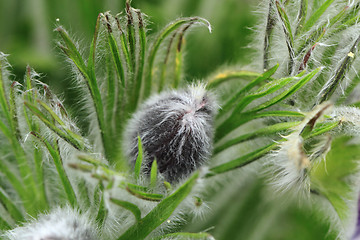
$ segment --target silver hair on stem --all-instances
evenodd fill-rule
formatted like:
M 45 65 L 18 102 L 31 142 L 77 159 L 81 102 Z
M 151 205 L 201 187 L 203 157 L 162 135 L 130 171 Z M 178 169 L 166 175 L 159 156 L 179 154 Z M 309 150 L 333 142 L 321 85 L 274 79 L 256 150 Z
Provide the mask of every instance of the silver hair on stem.
M 164 176 L 167 181 L 176 182 L 189 175 L 209 159 L 212 149 L 213 125 L 214 117 L 218 108 L 214 96 L 206 90 L 204 85 L 192 85 L 184 89 L 169 91 L 154 96 L 145 102 L 133 116 L 128 125 L 125 136 L 125 150 L 129 158 L 132 165 L 134 165 L 138 154 L 138 136 L 140 136 L 142 142 L 144 153 L 144 158 L 143 162 L 145 175 L 149 173 L 153 160 L 156 159 L 159 171 Z

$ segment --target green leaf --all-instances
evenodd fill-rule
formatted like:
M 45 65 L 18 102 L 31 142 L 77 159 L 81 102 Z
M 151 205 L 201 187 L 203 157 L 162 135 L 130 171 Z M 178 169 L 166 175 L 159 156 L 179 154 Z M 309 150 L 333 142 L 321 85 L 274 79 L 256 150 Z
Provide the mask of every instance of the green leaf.
M 301 33 L 303 33 L 309 31 L 314 25 L 317 21 L 323 14 L 326 10 L 334 1 L 335 0 L 327 0 L 312 14 L 311 15 L 309 19 L 308 19 L 304 25 L 304 26 L 301 31 Z
M 273 8 L 274 1 L 269 1 L 269 5 L 268 9 L 266 26 L 265 30 L 264 43 L 263 50 L 264 48 L 263 55 L 263 69 L 266 71 L 268 68 L 270 59 L 269 59 L 271 48 L 270 50 L 271 44 L 271 39 L 273 31 L 277 21 L 277 19 L 274 13 Z
M 90 79 L 87 73 L 87 69 L 84 61 L 81 55 L 77 49 L 75 45 L 68 35 L 64 29 L 60 26 L 54 30 L 59 33 L 63 40 L 65 44 L 65 46 L 60 45 L 60 47 L 68 57 L 72 60 L 79 70 L 86 80 Z
M 308 138 L 314 137 L 325 133 L 328 132 L 341 124 L 341 119 L 340 121 L 325 123 L 319 125 L 321 126 L 316 126 L 309 135 Z
M 265 111 L 267 112 L 262 112 L 254 114 L 251 119 L 261 118 L 266 117 L 301 117 L 301 118 L 305 116 L 303 113 L 294 111 Z M 246 114 L 251 114 L 253 113 L 247 112 L 243 113 Z
M 28 206 L 28 201 L 27 203 L 28 196 L 28 192 L 25 187 L 21 181 L 7 165 L 3 159 L 0 159 L 0 171 L 6 178 L 8 180 L 19 195 L 22 200 L 24 201 L 24 205 L 27 206 Z
M 132 68 L 135 69 L 136 67 L 136 51 L 135 53 L 136 47 L 135 30 L 134 23 L 133 14 L 132 16 L 133 9 L 130 5 L 130 1 L 126 1 L 126 10 L 127 24 L 128 44 L 130 52 L 130 57 L 132 65 Z
M 296 22 L 298 23 L 297 26 L 295 35 L 296 35 L 300 32 L 304 25 L 306 19 L 308 7 L 308 0 L 301 0 L 300 8 L 299 11 L 298 18 Z
M 252 152 L 243 156 L 220 165 L 210 168 L 210 173 L 209 173 L 204 177 L 211 177 L 221 173 L 223 173 L 237 169 L 245 166 L 257 160 L 277 147 L 279 143 L 272 143 L 268 145 L 267 145 Z
M 203 232 L 197 233 L 181 232 L 177 232 L 179 233 L 172 233 L 161 236 L 152 239 L 154 240 L 169 239 L 188 240 L 190 239 L 193 240 L 199 239 L 204 240 L 213 240 L 214 238 L 213 236 L 208 233 Z
M 25 220 L 23 215 L 16 205 L 14 204 L 12 199 L 9 198 L 5 192 L 1 189 L 0 190 L 0 203 L 2 204 L 5 209 L 15 221 L 16 223 L 20 223 L 20 222 Z
M 130 59 L 128 46 L 126 37 L 124 31 L 122 30 L 119 18 L 116 15 L 115 18 L 117 24 L 118 30 L 120 33 L 120 43 L 123 55 L 124 55 L 127 65 L 127 69 L 128 67 L 129 71 L 133 71 L 132 66 L 131 60 Z M 109 15 L 104 15 L 107 16 Z
M 335 34 L 337 32 L 341 30 L 337 28 L 334 28 L 336 29 L 331 31 L 331 28 L 334 24 L 339 23 L 341 27 L 342 25 L 342 19 L 348 9 L 346 6 L 345 8 L 340 11 L 337 15 L 330 19 L 330 21 L 325 23 L 321 25 L 316 29 L 312 32 L 310 33 L 308 37 L 300 43 L 300 48 L 299 46 L 296 55 L 300 55 L 309 44 L 313 45 L 319 42 L 324 38 L 328 39 L 329 38 Z M 331 32 L 327 33 L 327 31 L 329 28 Z
M 79 160 L 89 163 L 97 167 L 97 166 L 101 166 L 107 168 L 108 166 L 108 165 L 104 163 L 99 160 L 92 157 L 88 155 L 81 155 L 77 156 Z
M 139 208 L 134 204 L 127 201 L 120 200 L 118 199 L 110 198 L 110 201 L 128 210 L 133 213 L 134 216 L 137 222 L 139 222 L 141 219 L 141 212 Z
M 360 83 L 360 76 L 357 74 L 350 82 L 346 88 L 344 94 L 336 101 L 336 105 L 342 105 L 344 102 L 350 95 L 354 90 L 356 86 Z
M 163 90 L 166 76 L 166 71 L 167 73 L 168 68 L 170 68 L 168 65 L 168 61 L 172 52 L 171 50 L 172 50 L 173 43 L 177 34 L 178 34 L 179 30 L 177 31 L 175 31 L 170 38 L 169 41 L 167 48 L 166 55 L 165 55 L 163 64 L 161 64 L 161 71 L 158 90 L 159 93 Z M 176 65 L 176 62 L 175 63 Z
M 12 135 L 10 131 L 6 125 L 1 121 L 0 122 L 0 129 L 7 138 L 10 139 L 12 138 Z
M 6 64 L 6 60 L 4 55 L 2 53 L 0 56 L 0 104 L 3 112 L 9 125 L 10 123 L 11 125 L 11 118 L 9 102 L 8 102 L 5 90 L 5 81 L 4 76 L 3 69 Z
M 96 218 L 96 222 L 101 226 L 103 225 L 108 215 L 108 209 L 105 205 L 105 200 L 102 183 L 100 183 L 99 186 L 100 186 L 101 194 L 101 199 L 99 205 L 98 213 Z
M 130 239 L 135 240 L 139 240 L 143 239 L 147 236 L 167 219 L 168 219 L 182 201 L 189 195 L 199 176 L 199 172 L 196 172 L 182 185 L 178 188 L 175 192 L 164 199 L 151 211 L 143 218 L 132 226 L 122 235 L 117 240 L 126 240 Z
M 276 3 L 276 7 L 281 20 L 284 32 L 285 33 L 286 43 L 288 50 L 289 54 L 289 58 L 288 69 L 289 67 L 288 73 L 291 74 L 294 66 L 294 57 L 295 59 L 294 50 L 294 41 L 290 23 L 287 15 L 284 9 L 282 8 L 281 7 L 279 2 L 277 0 Z
M 46 194 L 46 188 L 44 174 L 43 157 L 43 153 L 39 147 L 37 143 L 33 142 L 34 150 L 33 155 L 35 166 L 35 173 L 36 171 L 35 179 L 38 191 L 39 197 L 39 201 L 41 201 L 41 206 L 45 209 L 43 210 L 48 210 L 49 206 L 48 202 L 48 198 Z
M 350 143 L 352 137 L 344 136 L 334 139 L 330 151 L 327 155 L 325 161 L 319 161 L 315 162 L 310 173 L 312 188 L 314 189 L 322 195 L 328 198 L 341 220 L 345 220 L 349 214 L 349 208 L 348 201 L 357 201 L 358 196 L 353 194 L 353 190 L 357 186 L 355 182 L 351 182 L 351 178 L 350 176 L 358 172 L 358 168 L 360 152 L 359 145 Z M 356 197 L 356 199 L 352 198 Z
M 126 186 L 132 189 L 137 189 L 135 190 L 143 191 L 147 192 L 149 189 L 148 187 L 134 184 L 130 183 L 123 182 L 125 183 L 123 183 L 124 185 L 120 187 L 125 187 L 126 189 Z
M 231 108 L 239 99 L 244 94 L 251 90 L 252 88 L 261 83 L 267 80 L 275 73 L 279 66 L 279 64 L 277 64 L 252 81 L 247 85 L 236 93 L 232 98 L 223 105 L 219 115 L 221 115 L 221 113 L 225 112 Z
M 175 56 L 174 63 L 175 67 L 174 71 L 174 75 L 169 78 L 173 80 L 172 87 L 176 89 L 179 85 L 182 71 L 182 60 L 183 62 L 182 55 L 182 47 L 184 43 L 183 39 L 186 32 L 194 23 L 195 22 L 189 22 L 188 24 L 184 24 L 184 27 L 174 32 L 170 38 L 167 48 L 166 55 L 164 59 L 164 62 L 161 67 L 161 71 L 159 85 L 158 92 L 161 92 L 163 90 L 165 81 L 166 74 L 166 70 L 170 68 L 171 70 L 173 66 L 168 66 L 168 60 L 170 57 L 176 37 L 177 37 L 177 42 L 175 48 Z
M 144 98 L 146 98 L 150 95 L 152 87 L 153 67 L 155 59 L 155 57 L 159 48 L 161 44 L 168 35 L 179 28 L 183 25 L 192 22 L 200 24 L 207 26 L 210 31 L 211 31 L 210 23 L 205 19 L 204 18 L 196 17 L 191 17 L 189 18 L 181 18 L 167 25 L 160 33 L 155 40 L 153 44 L 150 49 L 149 55 L 147 61 L 148 64 L 145 73 L 146 74 L 145 79 L 144 94 Z
M 317 68 L 302 78 L 296 83 L 287 90 L 277 96 L 266 102 L 248 111 L 255 112 L 260 111 L 274 105 L 275 104 L 285 99 L 293 94 L 297 91 L 313 78 L 321 69 L 322 68 Z
M 134 172 L 135 176 L 135 179 L 139 179 L 141 171 L 141 169 L 143 158 L 143 152 L 141 140 L 140 136 L 138 136 L 138 153 L 137 158 L 135 164 Z
M 298 125 L 302 122 L 298 121 L 296 122 L 287 122 L 279 123 L 269 126 L 264 127 L 251 133 L 246 134 L 232 139 L 219 146 L 214 148 L 213 154 L 216 154 L 234 145 L 247 141 L 251 140 L 255 138 L 264 136 L 268 136 L 272 134 L 278 134 L 282 132 Z
M 305 118 L 304 125 L 303 125 L 299 135 L 303 138 L 306 139 L 312 132 L 318 120 L 325 114 L 327 110 L 333 106 L 331 103 L 327 102 L 318 106 Z
M 84 147 L 84 143 L 78 142 L 80 141 L 76 140 L 81 138 L 80 136 L 73 133 L 72 132 L 70 136 L 68 133 L 72 131 L 68 130 L 66 131 L 68 132 L 64 132 L 52 123 L 52 121 L 48 119 L 48 117 L 38 109 L 35 105 L 25 101 L 24 103 L 27 108 L 35 115 L 48 127 L 60 137 L 77 149 L 83 149 Z M 59 119 L 53 111 L 48 107 L 46 107 L 47 110 L 50 109 L 52 114 L 53 120 Z M 60 125 L 64 124 L 60 119 Z
M 242 98 L 237 104 L 231 115 L 217 127 L 215 134 L 215 142 L 219 141 L 223 137 L 225 136 L 237 127 L 244 123 L 254 119 L 254 114 L 252 113 L 259 111 L 268 107 L 284 99 L 292 94 L 296 91 L 308 81 L 311 79 L 312 73 L 308 74 L 308 77 L 305 77 L 292 86 L 291 88 L 281 94 L 253 109 L 245 113 L 240 112 L 249 104 L 255 100 L 277 91 L 296 79 L 302 76 L 305 72 L 304 71 L 297 75 L 293 77 L 283 78 L 276 80 L 271 81 L 258 89 L 254 92 Z M 318 70 L 314 70 L 315 73 Z
M 77 205 L 77 201 L 75 193 L 71 184 L 65 171 L 59 150 L 57 142 L 54 145 L 54 147 L 45 139 L 38 134 L 34 132 L 30 133 L 41 141 L 49 152 L 53 160 L 60 179 L 65 191 L 68 200 L 72 207 L 78 206 Z
M 281 7 L 279 2 L 277 0 L 276 3 L 276 7 L 279 15 L 283 23 L 284 31 L 286 35 L 287 38 L 293 47 L 294 43 L 293 34 L 292 35 L 291 25 L 288 17 L 286 13 L 284 8 Z
M 180 33 L 178 39 L 177 45 L 175 53 L 175 71 L 174 75 L 173 88 L 177 89 L 180 83 L 183 65 L 183 56 L 182 51 L 183 47 L 185 44 L 184 38 L 185 32 L 188 28 L 189 29 L 192 24 L 188 24 L 188 25 L 184 27 L 184 28 Z
M 20 173 L 23 183 L 28 191 L 22 192 L 17 192 L 21 196 L 24 201 L 27 201 L 28 194 L 32 192 L 36 192 L 35 182 L 33 178 L 33 174 L 32 170 L 29 165 L 28 158 L 19 140 L 20 136 L 18 128 L 15 100 L 14 85 L 11 87 L 9 96 L 10 102 L 8 101 L 7 96 L 5 92 L 5 80 L 4 76 L 3 69 L 6 64 L 5 55 L 0 55 L 0 103 L 1 107 L 9 126 L 7 127 L 3 121 L 0 125 L 0 128 L 3 132 L 8 138 L 15 156 L 16 162 L 20 166 L 18 169 Z M 19 186 L 19 180 L 11 173 L 9 168 L 5 165 L 5 172 L 10 178 L 9 180 L 13 185 L 16 190 L 20 190 L 24 191 L 24 189 Z M 26 203 L 27 209 L 31 208 L 31 203 Z M 34 211 L 29 212 L 30 216 Z
M 157 163 L 156 159 L 155 159 L 152 164 L 151 168 L 150 179 L 150 187 L 154 188 L 156 187 L 157 179 L 157 169 L 158 171 Z
M 360 3 L 357 3 L 356 5 L 355 3 L 351 9 L 347 9 L 347 6 L 345 10 L 349 10 L 347 14 L 343 17 L 337 26 L 331 31 L 329 35 L 332 36 L 332 35 L 349 28 L 354 25 L 358 23 L 360 18 L 359 12 L 360 10 Z
M 92 190 L 92 186 L 89 186 L 87 181 L 83 178 L 77 180 L 77 191 L 79 202 L 81 202 L 81 205 L 82 209 L 88 209 L 91 207 L 92 207 L 90 199 L 90 194 L 88 193 Z
M 0 230 L 9 230 L 13 228 L 14 227 L 11 227 L 9 223 L 7 223 L 0 215 Z
M 360 34 L 345 57 L 333 76 L 331 78 L 326 85 L 320 92 L 320 96 L 317 102 L 319 104 L 323 102 L 328 100 L 332 96 L 336 89 L 344 79 L 347 73 L 355 58 L 358 51 L 358 46 L 360 42 Z
M 216 128 L 215 135 L 215 143 L 216 143 L 232 131 L 244 124 L 252 120 L 260 118 L 269 117 L 292 117 L 303 118 L 304 114 L 299 112 L 291 111 L 276 111 L 254 112 L 248 111 L 240 114 L 234 115 L 229 118 Z
M 112 127 L 114 120 L 114 111 L 116 99 L 116 92 L 115 77 L 113 73 L 112 61 L 110 57 L 107 54 L 106 59 L 106 69 L 107 81 L 106 112 L 106 123 L 108 127 L 107 130 L 107 136 L 111 136 L 110 132 L 115 132 L 114 128 L 116 127 Z M 113 140 L 113 142 L 116 138 L 114 135 Z
M 145 63 L 146 46 L 147 42 L 146 36 L 146 32 L 144 28 L 144 23 L 140 11 L 136 11 L 138 17 L 139 39 L 139 47 L 138 62 L 138 66 L 136 74 L 135 82 L 133 87 L 134 91 L 132 98 L 132 100 L 130 101 L 133 106 L 131 109 L 131 111 L 135 110 L 139 101 L 142 84 L 143 75 Z
M 288 84 L 298 78 L 298 76 L 294 76 L 296 77 L 290 77 L 274 80 L 266 84 L 255 91 L 255 92 L 251 93 L 240 100 L 233 111 L 233 114 L 237 114 L 241 112 L 246 106 L 252 102 L 257 99 L 273 93 L 278 90 L 281 89 Z
M 90 51 L 89 56 L 87 70 L 88 68 L 88 72 L 95 76 L 95 60 L 96 56 L 95 54 L 97 41 L 99 30 L 99 25 L 101 14 L 99 14 L 97 18 L 93 40 L 90 47 Z
M 66 126 L 66 125 L 57 114 L 53 111 L 51 107 L 50 107 L 44 102 L 38 99 L 37 100 L 37 101 L 42 107 L 44 109 L 48 112 L 54 121 L 60 125 L 63 130 L 64 130 L 68 137 L 69 138 L 74 142 L 77 142 L 79 146 L 81 146 L 80 150 L 81 149 L 83 149 L 85 144 L 85 140 L 79 135 L 75 133 Z
M 165 188 L 168 194 L 169 193 L 172 191 L 172 187 L 170 183 L 166 181 L 163 182 Z
M 96 167 L 87 164 L 73 163 L 69 163 L 68 166 L 74 169 L 79 170 L 86 173 L 91 173 Z M 106 180 L 107 182 L 108 178 L 107 177 L 100 174 L 94 173 L 93 172 L 92 177 L 96 178 L 100 180 Z
M 87 68 L 83 59 L 80 54 L 75 45 L 68 35 L 62 27 L 59 27 L 54 30 L 59 33 L 63 40 L 65 44 L 65 46 L 60 45 L 60 47 L 64 52 L 73 62 L 76 66 L 84 78 L 87 85 L 89 89 L 93 102 L 96 111 L 96 115 L 98 122 L 103 146 L 105 150 L 105 155 L 107 156 L 109 155 L 109 151 L 108 147 L 111 146 L 104 135 L 106 131 L 105 124 L 104 113 L 101 95 L 99 89 L 94 71 L 88 72 L 88 69 L 92 69 L 91 62 L 89 68 Z M 93 54 L 96 49 L 90 50 Z M 93 46 L 95 48 L 95 42 Z
M 19 129 L 18 116 L 16 103 L 15 88 L 17 85 L 21 85 L 18 82 L 14 81 L 11 86 L 10 89 L 9 99 L 9 103 L 11 119 L 11 125 L 13 129 L 13 132 L 17 140 L 18 139 L 20 142 L 21 138 L 20 131 Z
M 231 79 L 237 78 L 241 79 L 250 80 L 256 79 L 262 76 L 258 73 L 250 71 L 242 70 L 238 71 L 227 71 L 221 72 L 219 73 L 208 81 L 206 87 L 209 89 L 213 89 L 217 87 L 219 85 Z
M 141 199 L 151 201 L 156 201 L 154 202 L 161 201 L 164 197 L 164 195 L 155 193 L 150 193 L 139 190 L 137 187 L 132 187 L 134 186 L 129 184 L 126 186 L 126 190 L 131 194 Z
M 125 79 L 124 70 L 121 61 L 121 59 L 117 43 L 113 34 L 112 33 L 112 29 L 108 27 L 108 42 L 110 47 L 110 51 L 112 55 L 116 70 L 118 76 L 120 80 L 122 87 L 125 88 Z

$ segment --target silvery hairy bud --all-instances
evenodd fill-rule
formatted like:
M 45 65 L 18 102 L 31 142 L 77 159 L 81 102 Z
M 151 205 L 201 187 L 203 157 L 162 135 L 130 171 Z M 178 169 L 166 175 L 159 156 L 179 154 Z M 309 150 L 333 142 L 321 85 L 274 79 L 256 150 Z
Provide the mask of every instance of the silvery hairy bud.
M 169 91 L 152 97 L 142 105 L 129 122 L 125 138 L 126 145 L 125 147 L 131 163 L 134 164 L 138 154 L 138 135 L 142 142 L 144 154 L 144 172 L 149 174 L 152 162 L 156 159 L 159 172 L 162 173 L 166 180 L 171 182 L 175 182 L 187 176 L 209 159 L 212 148 L 213 124 L 215 113 L 216 115 L 217 105 L 213 95 L 205 90 L 204 85 L 192 85 L 185 89 Z

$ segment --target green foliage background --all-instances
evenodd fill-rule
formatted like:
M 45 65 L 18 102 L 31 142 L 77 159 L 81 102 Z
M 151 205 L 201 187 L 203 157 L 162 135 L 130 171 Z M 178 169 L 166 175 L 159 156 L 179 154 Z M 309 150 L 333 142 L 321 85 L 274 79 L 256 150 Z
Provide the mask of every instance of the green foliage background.
M 69 30 L 74 37 L 85 43 L 91 42 L 97 15 L 101 12 L 110 11 L 114 14 L 122 11 L 125 1 L 106 0 L 102 1 L 94 0 L 66 0 L 62 1 L 36 0 L 23 1 L 19 0 L 0 0 L 0 49 L 4 52 L 10 54 L 9 60 L 14 68 L 14 72 L 21 80 L 24 74 L 25 65 L 30 64 L 40 73 L 47 74 L 43 81 L 49 81 L 51 85 L 61 89 L 70 77 L 67 73 L 65 64 L 59 58 L 59 50 L 55 46 L 56 35 L 53 31 L 57 18 Z M 250 15 L 251 11 L 249 3 L 256 4 L 255 1 L 243 0 L 228 0 L 224 1 L 206 0 L 193 1 L 189 0 L 150 0 L 137 0 L 132 2 L 133 8 L 138 8 L 149 16 L 151 23 L 150 32 L 155 32 L 177 17 L 186 16 L 200 16 L 209 20 L 214 30 L 210 36 L 206 29 L 200 29 L 188 37 L 186 67 L 189 78 L 203 78 L 220 65 L 232 63 L 244 62 L 248 60 L 246 56 L 250 50 L 246 48 L 249 41 L 250 28 L 255 22 L 254 16 Z
M 21 82 L 24 75 L 26 64 L 30 65 L 45 76 L 41 79 L 66 98 L 65 104 L 71 107 L 77 101 L 76 92 L 72 92 L 69 87 L 71 75 L 67 65 L 55 45 L 56 34 L 53 30 L 57 17 L 77 39 L 87 43 L 91 41 L 98 13 L 110 10 L 114 14 L 123 9 L 124 1 L 100 0 L 64 0 L 60 1 L 42 0 L 0 0 L 0 51 L 10 54 L 9 61 L 13 67 L 17 80 Z M 253 176 L 245 179 L 236 177 L 245 170 L 237 170 L 226 176 L 230 179 L 225 186 L 219 186 L 218 191 L 212 190 L 208 193 L 209 205 L 211 209 L 204 217 L 203 221 L 192 223 L 184 227 L 188 231 L 200 232 L 215 226 L 210 232 L 218 239 L 307 239 L 336 239 L 335 235 L 330 232 L 328 224 L 324 221 L 319 221 L 323 216 L 318 211 L 299 203 L 287 203 L 285 199 L 279 199 L 264 190 L 264 181 Z M 151 22 L 151 32 L 155 32 L 171 20 L 181 16 L 200 16 L 209 20 L 213 27 L 213 33 L 209 35 L 206 29 L 200 29 L 186 38 L 186 77 L 189 81 L 195 78 L 203 78 L 222 65 L 227 64 L 238 64 L 247 65 L 250 58 L 251 50 L 246 47 L 251 39 L 250 29 L 255 23 L 254 15 L 251 11 L 250 3 L 254 6 L 257 2 L 248 0 L 161 0 L 133 0 L 132 5 L 148 15 Z M 68 91 L 64 93 L 64 85 Z

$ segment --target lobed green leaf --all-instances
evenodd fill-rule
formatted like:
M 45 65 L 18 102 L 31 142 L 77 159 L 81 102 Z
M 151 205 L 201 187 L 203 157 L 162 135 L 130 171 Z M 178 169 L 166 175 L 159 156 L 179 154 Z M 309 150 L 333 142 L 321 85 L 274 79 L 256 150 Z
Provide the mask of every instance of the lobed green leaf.
M 321 69 L 322 68 L 317 68 L 302 78 L 296 83 L 287 90 L 277 96 L 266 102 L 248 111 L 255 112 L 260 111 L 274 105 L 275 104 L 283 100 L 292 95 L 302 87 L 314 77 Z
M 304 114 L 299 112 L 291 111 L 274 111 L 258 112 L 254 112 L 248 111 L 243 113 L 231 116 L 231 117 L 226 120 L 220 125 L 216 128 L 215 135 L 215 143 L 217 142 L 224 137 L 229 133 L 244 124 L 252 120 L 260 118 L 269 117 L 300 117 L 300 118 L 304 117 Z
M 292 77 L 283 78 L 271 81 L 258 89 L 254 92 L 247 95 L 240 100 L 233 111 L 233 115 L 235 114 L 239 114 L 246 106 L 252 102 L 257 99 L 268 95 L 282 88 L 299 77 L 301 75 L 299 74 L 298 76 Z

